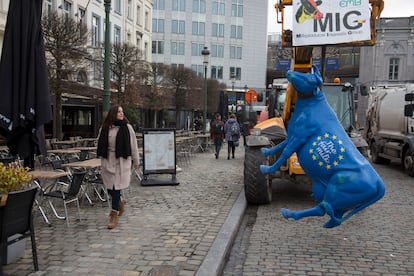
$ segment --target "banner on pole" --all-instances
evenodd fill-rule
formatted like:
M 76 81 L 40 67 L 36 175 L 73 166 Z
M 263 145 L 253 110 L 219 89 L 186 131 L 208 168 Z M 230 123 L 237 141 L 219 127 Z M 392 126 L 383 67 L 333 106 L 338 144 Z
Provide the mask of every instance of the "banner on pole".
M 293 0 L 293 12 L 295 16 L 293 20 L 293 46 L 317 45 L 347 43 L 348 42 L 370 40 L 370 9 L 369 0 Z

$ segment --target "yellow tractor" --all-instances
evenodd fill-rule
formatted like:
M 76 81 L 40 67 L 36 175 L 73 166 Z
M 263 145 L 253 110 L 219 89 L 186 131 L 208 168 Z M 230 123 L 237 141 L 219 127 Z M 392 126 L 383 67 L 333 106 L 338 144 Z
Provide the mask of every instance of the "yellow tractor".
M 295 153 L 275 174 L 263 175 L 259 168 L 261 164 L 269 165 L 274 163 L 278 156 L 270 157 L 264 157 L 260 149 L 264 147 L 272 147 L 284 141 L 287 136 L 287 128 L 294 109 L 297 94 L 290 82 L 286 88 L 280 87 L 275 87 L 269 97 L 269 119 L 255 125 L 246 138 L 244 169 L 244 182 L 245 196 L 248 203 L 253 204 L 266 204 L 272 202 L 272 180 L 276 178 L 288 179 L 294 182 L 310 183 L 310 179 L 305 174 L 299 163 Z M 295 2 L 298 6 L 294 20 L 300 24 L 309 19 L 314 19 L 314 27 L 329 29 L 330 23 L 337 22 L 340 17 L 339 13 L 324 14 L 317 8 L 323 1 L 307 0 L 279 0 L 275 6 L 278 23 L 282 24 L 282 47 L 292 47 L 292 71 L 310 72 L 312 67 L 312 57 L 313 47 L 325 47 L 329 45 L 337 47 L 356 46 L 370 46 L 375 45 L 376 25 L 384 5 L 384 0 L 365 0 L 369 5 L 369 22 L 356 22 L 356 24 L 369 24 L 370 39 L 347 42 L 332 43 L 327 37 L 325 44 L 295 46 L 292 42 L 296 32 L 284 29 L 284 8 Z M 333 85 L 323 84 L 327 92 L 333 91 L 331 98 L 327 95 L 328 102 L 336 112 L 339 119 L 353 140 L 355 145 L 360 148 L 362 153 L 366 154 L 366 143 L 353 128 L 353 108 L 352 87 L 348 84 L 339 84 Z M 342 5 L 350 5 L 351 1 L 335 1 Z M 349 20 L 356 13 L 348 12 L 345 16 Z M 344 97 L 348 98 L 349 110 L 345 106 Z M 354 5 L 365 1 L 354 1 Z M 324 40 L 320 37 L 319 42 Z

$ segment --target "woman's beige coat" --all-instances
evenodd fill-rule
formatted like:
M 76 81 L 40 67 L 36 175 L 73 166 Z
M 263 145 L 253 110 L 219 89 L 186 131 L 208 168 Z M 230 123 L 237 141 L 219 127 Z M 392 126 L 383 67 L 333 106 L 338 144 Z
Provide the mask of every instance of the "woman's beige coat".
M 111 127 L 109 130 L 108 145 L 108 158 L 101 158 L 102 175 L 103 183 L 107 189 L 112 189 L 114 186 L 116 190 L 126 189 L 129 185 L 131 180 L 131 173 L 132 159 L 135 165 L 139 165 L 139 155 L 136 136 L 134 131 L 131 125 L 127 124 L 129 130 L 131 143 L 131 150 L 132 156 L 130 156 L 126 159 L 122 158 L 115 158 L 115 146 L 116 136 L 118 132 L 119 128 L 118 126 Z

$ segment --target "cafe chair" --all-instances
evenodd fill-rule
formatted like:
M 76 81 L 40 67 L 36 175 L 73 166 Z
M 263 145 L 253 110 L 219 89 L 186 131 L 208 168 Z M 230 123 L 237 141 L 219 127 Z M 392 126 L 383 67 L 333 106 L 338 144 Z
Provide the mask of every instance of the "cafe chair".
M 30 237 L 31 239 L 32 253 L 34 267 L 34 271 L 38 271 L 38 262 L 37 253 L 32 211 L 33 205 L 38 188 L 34 186 L 34 187 L 22 191 L 10 192 L 8 195 L 6 206 L 0 208 L 0 275 L 3 275 L 3 270 L 2 268 L 3 264 L 7 263 L 7 254 L 8 246 L 20 241 L 25 238 Z M 10 240 L 11 236 L 17 237 Z
M 43 196 L 49 198 L 48 201 L 51 208 L 56 217 L 62 219 L 66 219 L 67 226 L 69 227 L 69 221 L 67 205 L 72 202 L 76 202 L 78 211 L 79 219 L 81 221 L 79 201 L 79 196 L 81 189 L 82 184 L 84 180 L 86 174 L 86 170 L 82 169 L 77 169 L 72 172 L 71 182 L 67 183 L 68 187 L 66 191 L 58 189 L 44 193 Z M 63 201 L 65 216 L 61 216 L 57 213 L 56 209 L 53 204 L 51 198 L 55 199 L 59 199 Z

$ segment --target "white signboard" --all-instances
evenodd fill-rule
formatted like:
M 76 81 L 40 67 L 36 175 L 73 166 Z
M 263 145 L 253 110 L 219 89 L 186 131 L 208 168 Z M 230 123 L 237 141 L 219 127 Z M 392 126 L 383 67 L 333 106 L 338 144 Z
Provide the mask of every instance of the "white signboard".
M 369 0 L 293 0 L 293 46 L 336 44 L 349 42 L 370 40 L 370 9 Z
M 175 149 L 175 131 L 166 129 L 157 129 L 153 130 L 143 130 L 143 145 L 144 149 L 143 156 L 143 164 L 144 174 L 151 173 L 175 173 L 176 168 Z

